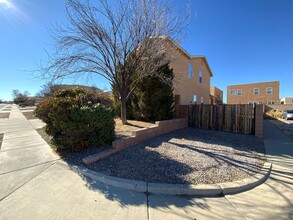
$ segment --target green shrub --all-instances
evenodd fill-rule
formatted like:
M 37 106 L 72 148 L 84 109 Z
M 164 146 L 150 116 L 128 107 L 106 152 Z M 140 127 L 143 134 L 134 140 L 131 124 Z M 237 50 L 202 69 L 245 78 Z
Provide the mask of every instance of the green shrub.
M 87 94 L 81 89 L 67 89 L 65 90 L 59 91 L 51 98 L 46 99 L 37 106 L 36 115 L 46 123 L 46 132 L 54 138 L 52 140 L 57 149 L 61 149 L 74 151 L 78 151 L 88 147 L 110 144 L 115 137 L 115 132 L 114 113 L 111 109 L 101 104 L 94 104 L 91 96 Z
M 173 86 L 161 81 L 159 77 L 153 76 L 149 76 L 140 81 L 137 86 L 127 103 L 127 118 L 132 119 L 146 121 L 152 121 L 167 120 L 172 118 L 174 113 L 174 107 Z M 158 69 L 158 74 L 163 74 L 165 78 L 169 78 L 171 82 L 174 77 L 173 71 L 167 64 Z M 121 116 L 120 110 L 121 104 L 118 93 L 116 89 L 112 87 L 114 99 L 114 108 L 116 116 Z

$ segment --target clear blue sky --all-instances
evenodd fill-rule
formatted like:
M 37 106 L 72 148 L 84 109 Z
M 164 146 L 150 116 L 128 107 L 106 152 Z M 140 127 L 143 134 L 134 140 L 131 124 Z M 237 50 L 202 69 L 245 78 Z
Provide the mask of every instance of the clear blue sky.
M 293 0 L 191 0 L 191 10 L 194 18 L 191 22 L 187 35 L 181 46 L 192 55 L 205 55 L 215 76 L 211 79 L 211 85 L 215 85 L 224 91 L 225 98 L 227 85 L 280 80 L 280 97 L 293 96 L 293 85 L 292 81 L 293 71 Z M 66 22 L 64 10 L 64 1 L 60 0 L 0 0 L 0 100 L 10 100 L 12 89 L 27 90 L 33 95 L 39 91 L 46 82 L 34 79 L 31 73 L 26 71 L 37 69 L 40 64 L 46 62 L 47 57 L 45 48 L 49 53 L 51 40 L 47 29 L 53 24 Z M 101 78 L 94 78 L 93 82 L 80 81 L 76 83 L 85 83 L 98 86 L 102 89 L 109 87 L 107 82 Z M 177 10 L 184 9 L 185 3 L 181 0 L 175 0 L 174 4 Z M 63 83 L 72 83 L 68 80 Z

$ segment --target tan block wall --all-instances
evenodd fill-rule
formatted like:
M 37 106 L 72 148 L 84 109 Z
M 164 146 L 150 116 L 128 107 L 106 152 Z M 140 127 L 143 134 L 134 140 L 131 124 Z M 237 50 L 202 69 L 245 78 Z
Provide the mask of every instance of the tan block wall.
M 247 104 L 250 102 L 254 102 L 258 101 L 261 104 L 268 104 L 268 101 L 273 101 L 277 104 L 279 104 L 279 82 L 277 81 L 273 81 L 275 82 L 255 83 L 251 84 L 233 85 L 227 87 L 227 104 Z M 268 87 L 272 87 L 273 89 L 273 94 L 269 95 L 266 94 L 266 88 Z M 254 88 L 258 88 L 261 90 L 260 91 L 259 95 L 254 95 Z M 242 95 L 238 96 L 237 94 L 237 90 L 240 90 L 238 89 L 242 89 Z M 235 90 L 237 95 L 230 95 L 230 90 Z
M 293 97 L 284 97 L 286 98 L 281 98 L 280 101 L 281 104 L 293 104 Z
M 208 69 L 207 65 L 203 58 L 194 57 L 190 59 L 183 54 L 175 50 L 173 53 L 173 58 L 177 53 L 177 58 L 170 63 L 170 68 L 172 68 L 174 73 L 173 88 L 174 88 L 173 93 L 175 95 L 180 95 L 180 101 L 179 101 L 181 105 L 190 104 L 193 100 L 193 96 L 196 95 L 197 97 L 197 103 L 201 103 L 202 98 L 204 104 L 210 104 L 210 99 L 209 95 L 210 91 L 210 80 L 211 74 Z M 190 79 L 188 73 L 189 67 L 189 63 L 192 63 L 192 76 Z M 202 83 L 199 82 L 199 73 L 200 69 L 202 72 Z
M 265 105 L 265 112 L 270 110 L 273 109 L 277 109 L 281 111 L 288 110 L 289 110 L 293 109 L 293 104 L 279 104 L 277 105 Z
M 112 147 L 117 151 L 133 146 L 141 142 L 161 135 L 174 131 L 188 127 L 188 119 L 186 118 L 180 118 L 182 119 L 177 119 L 162 121 L 158 121 L 155 126 L 148 128 L 141 129 L 132 133 L 134 135 L 131 137 L 115 141 L 112 142 Z
M 211 86 L 210 89 L 210 95 L 214 98 L 215 102 L 214 104 L 222 104 L 223 102 L 223 91 L 218 88 L 214 86 Z

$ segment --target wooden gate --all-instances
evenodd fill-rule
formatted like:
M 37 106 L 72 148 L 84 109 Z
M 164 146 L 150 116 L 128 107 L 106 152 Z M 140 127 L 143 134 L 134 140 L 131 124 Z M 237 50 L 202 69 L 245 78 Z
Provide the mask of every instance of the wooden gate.
M 212 105 L 202 104 L 198 105 L 189 105 L 189 127 L 195 127 L 213 130 L 226 131 L 239 133 L 250 134 L 255 134 L 255 109 L 254 105 L 247 104 L 229 105 L 228 104 L 224 105 Z

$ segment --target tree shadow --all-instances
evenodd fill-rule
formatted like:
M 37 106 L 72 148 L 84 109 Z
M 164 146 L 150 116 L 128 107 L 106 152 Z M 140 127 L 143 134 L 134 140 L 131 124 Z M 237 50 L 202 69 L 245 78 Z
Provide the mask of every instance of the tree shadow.
M 219 164 L 227 164 L 232 167 L 251 173 L 261 169 L 262 165 L 251 164 L 245 160 L 250 157 L 254 158 L 252 153 L 264 153 L 264 147 L 259 139 L 246 135 L 239 138 L 239 134 L 232 134 L 232 138 L 225 140 L 218 140 L 222 135 L 222 139 L 227 136 L 227 132 L 201 130 L 193 128 L 190 128 L 170 133 L 157 138 L 152 139 L 107 157 L 86 167 L 106 175 L 139 181 L 178 184 L 189 184 L 193 183 L 183 178 L 186 175 L 197 171 L 192 166 L 187 163 L 181 162 L 164 155 L 164 152 L 155 151 L 164 143 L 170 144 L 179 149 L 187 150 L 192 154 L 194 153 L 214 159 Z M 123 206 L 132 205 L 138 205 L 145 204 L 149 195 L 144 194 L 122 189 L 104 184 L 80 174 L 85 181 L 88 188 L 94 191 L 101 192 L 108 200 L 117 201 Z M 178 204 L 176 200 L 176 206 L 183 207 L 195 205 L 208 210 L 210 207 L 202 197 L 198 205 L 196 202 L 198 197 L 190 197 L 182 196 L 182 201 Z M 189 141 L 193 141 L 201 142 L 215 146 L 220 143 L 222 147 L 218 150 L 211 151 L 206 149 L 198 144 L 191 146 L 187 144 L 179 144 L 182 139 Z M 250 148 L 242 144 L 238 145 L 242 139 L 252 143 L 256 142 L 259 146 L 250 145 Z M 237 150 L 236 154 L 242 157 L 234 158 L 228 155 L 232 149 Z M 157 206 L 168 206 L 175 204 L 171 201 L 166 201 L 161 203 Z M 174 141 L 175 139 L 179 140 L 179 143 Z M 225 147 L 225 144 L 230 145 Z M 211 167 L 215 168 L 217 165 Z M 212 135 L 214 138 L 210 138 Z

